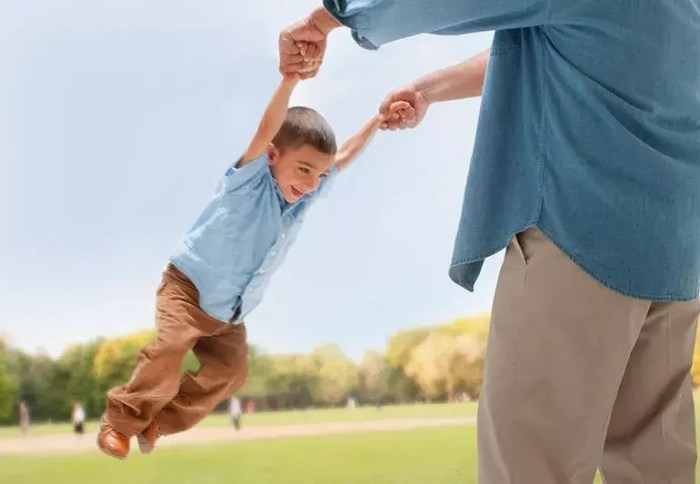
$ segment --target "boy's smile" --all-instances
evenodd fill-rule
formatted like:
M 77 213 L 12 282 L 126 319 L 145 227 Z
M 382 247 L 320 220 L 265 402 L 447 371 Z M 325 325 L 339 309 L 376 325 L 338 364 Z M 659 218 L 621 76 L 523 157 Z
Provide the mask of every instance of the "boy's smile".
M 300 200 L 303 196 L 316 190 L 319 186 L 323 177 L 327 175 L 334 161 L 334 155 L 322 152 L 309 145 L 303 145 L 298 148 L 291 148 L 281 151 L 271 145 L 268 151 L 270 162 L 270 169 L 285 200 L 289 203 L 294 203 Z

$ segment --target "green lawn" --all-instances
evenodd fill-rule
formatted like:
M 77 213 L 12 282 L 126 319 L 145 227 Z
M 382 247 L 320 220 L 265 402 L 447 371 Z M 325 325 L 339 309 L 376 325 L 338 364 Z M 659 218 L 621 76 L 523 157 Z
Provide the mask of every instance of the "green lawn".
M 453 417 L 476 416 L 477 404 L 417 404 L 415 405 L 391 406 L 383 407 L 379 412 L 373 407 L 365 407 L 357 408 L 351 411 L 344 408 L 258 413 L 244 416 L 245 426 L 282 425 L 289 425 L 347 421 L 366 421 L 382 419 L 446 418 Z M 33 425 L 31 429 L 31 435 L 36 436 L 71 432 L 70 425 L 66 423 Z M 213 415 L 199 424 L 203 426 L 215 426 L 230 425 L 227 415 Z M 19 427 L 0 427 L 0 438 L 15 437 L 20 435 Z M 87 432 L 96 431 L 97 422 L 87 422 Z
M 0 483 L 24 484 L 99 483 L 137 484 L 171 482 L 179 483 L 330 484 L 453 484 L 476 483 L 476 427 L 466 426 L 308 437 L 285 438 L 164 448 L 149 456 L 142 456 L 136 451 L 124 462 L 113 460 L 97 452 L 53 457 L 48 456 L 0 457 Z M 341 409 L 247 415 L 245 425 L 276 425 L 339 421 L 364 421 L 385 418 L 416 418 L 470 416 L 476 413 L 476 405 L 420 405 L 385 408 L 378 412 L 373 408 L 356 409 L 352 411 Z M 214 416 L 203 423 L 207 425 L 229 425 L 225 416 Z M 67 426 L 38 427 L 37 431 L 55 432 L 68 430 Z
M 400 483 L 443 484 L 476 482 L 475 448 L 475 429 L 462 427 L 420 430 L 355 434 L 244 442 L 212 446 L 198 446 L 186 448 L 167 448 L 145 457 L 135 453 L 125 462 L 112 460 L 98 453 L 63 457 L 48 457 L 14 458 L 0 460 L 0 482 L 17 484 L 62 483 L 138 484 L 171 482 L 180 483 L 251 483 L 259 484 Z

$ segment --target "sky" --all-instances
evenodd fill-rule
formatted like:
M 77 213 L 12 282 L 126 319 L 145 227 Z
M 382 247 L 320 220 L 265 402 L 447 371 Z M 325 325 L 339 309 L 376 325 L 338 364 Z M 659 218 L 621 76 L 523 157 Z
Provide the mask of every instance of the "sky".
M 309 13 L 320 2 L 305 0 L 198 0 L 6 0 L 0 4 L 0 247 L 0 333 L 16 348 L 58 356 L 67 345 L 153 328 L 155 290 L 168 258 L 206 203 L 223 173 L 247 146 L 267 102 L 277 83 L 277 35 L 281 29 Z M 329 196 L 314 205 L 282 268 L 274 275 L 263 302 L 246 320 L 250 342 L 269 352 L 306 352 L 321 344 L 335 343 L 356 360 L 367 350 L 384 350 L 387 338 L 400 330 L 489 312 L 502 253 L 488 260 L 473 294 L 453 284 L 447 276 L 479 110 L 478 98 L 432 106 L 423 124 L 413 131 L 380 132 L 361 158 L 337 179 Z M 345 28 L 332 33 L 323 67 L 317 78 L 299 84 L 291 103 L 316 108 L 330 121 L 341 143 L 375 113 L 384 95 L 418 76 L 459 62 L 489 47 L 492 33 L 456 37 L 418 36 L 368 51 L 356 45 Z

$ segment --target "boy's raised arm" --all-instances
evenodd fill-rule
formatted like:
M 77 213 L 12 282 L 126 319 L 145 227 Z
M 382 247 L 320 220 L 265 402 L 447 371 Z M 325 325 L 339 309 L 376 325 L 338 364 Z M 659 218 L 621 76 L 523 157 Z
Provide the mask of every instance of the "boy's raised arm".
M 238 164 L 238 168 L 261 156 L 267 151 L 270 144 L 280 129 L 286 117 L 291 95 L 299 79 L 298 75 L 285 75 L 273 95 L 265 111 L 255 134 L 247 149 Z
M 341 171 L 360 155 L 372 139 L 379 127 L 380 123 L 379 115 L 375 116 L 367 123 L 355 134 L 348 139 L 341 147 L 336 154 L 334 163 L 337 169 Z

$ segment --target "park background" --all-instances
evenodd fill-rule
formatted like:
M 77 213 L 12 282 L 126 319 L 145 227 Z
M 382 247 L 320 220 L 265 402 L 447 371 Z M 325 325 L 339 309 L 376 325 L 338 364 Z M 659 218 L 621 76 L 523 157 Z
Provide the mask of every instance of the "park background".
M 447 274 L 479 111 L 478 98 L 433 106 L 417 131 L 379 133 L 361 159 L 337 180 L 330 195 L 315 206 L 281 270 L 274 277 L 262 305 L 247 322 L 251 348 L 251 374 L 239 396 L 255 403 L 255 413 L 244 415 L 242 431 L 232 430 L 223 404 L 214 415 L 183 436 L 165 439 L 155 455 L 115 462 L 96 452 L 93 439 L 108 387 L 128 380 L 139 348 L 152 339 L 155 292 L 166 259 L 209 198 L 219 178 L 244 149 L 277 82 L 277 33 L 318 6 L 318 1 L 166 0 L 6 0 L 0 4 L 0 213 L 4 226 L 0 249 L 0 482 L 25 483 L 159 482 L 450 483 L 476 482 L 475 418 L 481 381 L 490 307 L 502 253 L 487 260 L 474 295 L 449 282 Z M 292 102 L 316 108 L 330 121 L 341 143 L 372 116 L 386 93 L 430 71 L 462 61 L 490 46 L 491 32 L 457 37 L 420 36 L 367 52 L 355 45 L 346 31 L 331 35 L 325 63 L 317 78 L 299 85 Z M 75 437 L 67 423 L 73 401 L 82 401 L 88 413 L 87 436 Z M 28 437 L 17 428 L 18 402 L 25 401 L 33 419 Z M 197 368 L 191 355 L 183 367 Z M 347 409 L 348 399 L 357 401 L 357 409 Z

